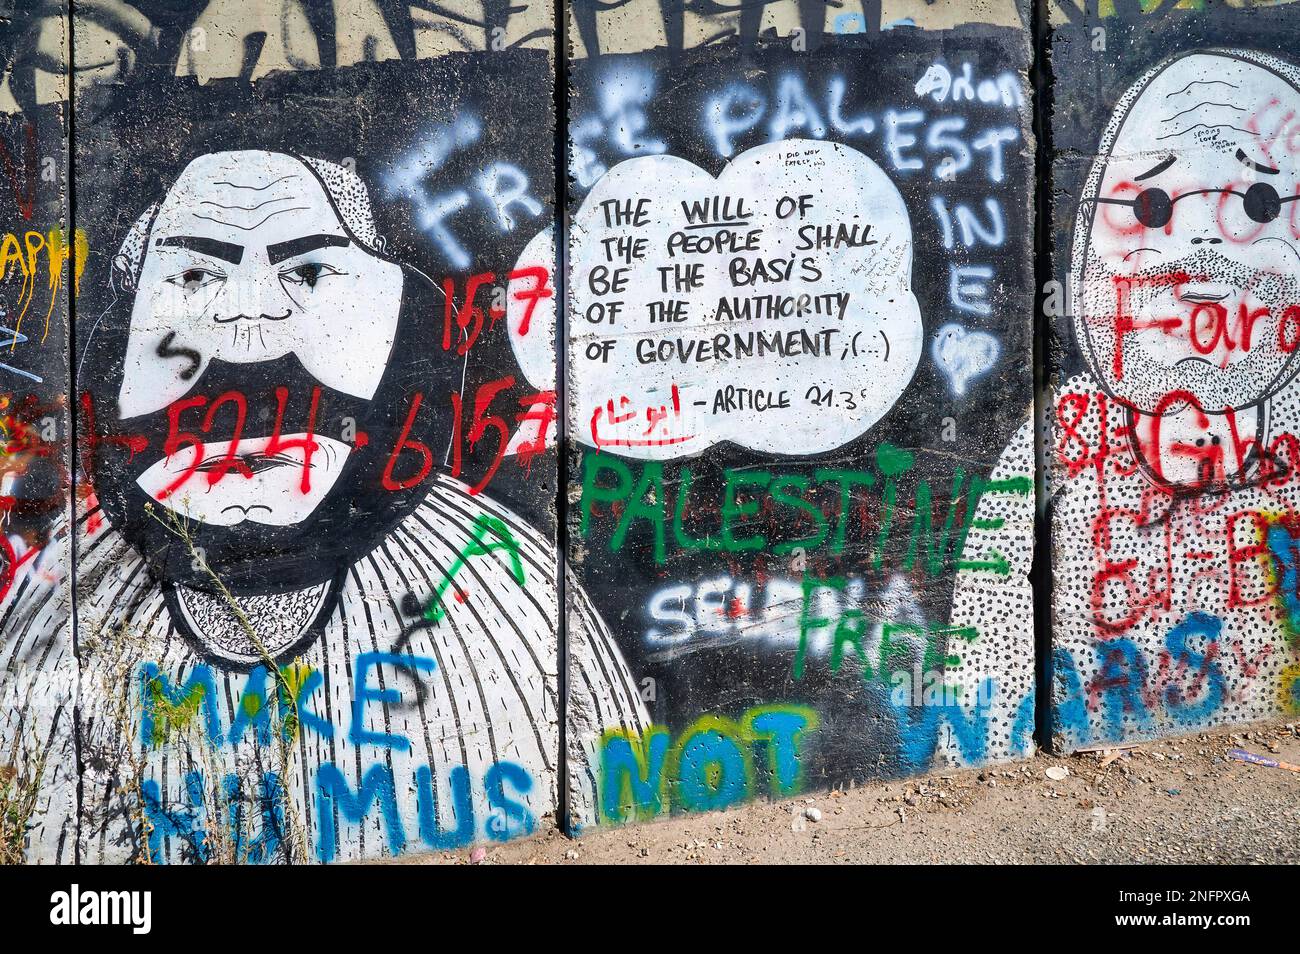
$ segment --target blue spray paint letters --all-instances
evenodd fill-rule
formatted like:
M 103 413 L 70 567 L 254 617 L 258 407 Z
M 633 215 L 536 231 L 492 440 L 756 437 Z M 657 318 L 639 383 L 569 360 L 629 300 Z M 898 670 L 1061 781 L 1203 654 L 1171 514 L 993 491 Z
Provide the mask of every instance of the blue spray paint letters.
M 649 818 L 671 808 L 687 811 L 712 811 L 749 799 L 755 794 L 755 759 L 766 768 L 773 796 L 787 796 L 799 792 L 803 782 L 802 763 L 808 735 L 819 726 L 816 712 L 802 705 L 776 704 L 748 709 L 738 721 L 711 715 L 702 716 L 681 733 L 674 745 L 670 731 L 661 726 L 652 726 L 640 735 L 620 728 L 607 731 L 601 740 L 598 789 L 603 820 L 616 823 Z
M 361 824 L 373 805 L 378 802 L 387 837 L 388 847 L 393 854 L 399 854 L 405 849 L 406 839 L 397 804 L 394 780 L 391 768 L 383 764 L 373 764 L 367 770 L 357 791 L 353 792 L 342 772 L 332 763 L 323 763 L 317 771 L 316 784 L 318 815 L 317 857 L 323 862 L 333 861 L 336 853 L 335 807 L 344 819 L 353 824 Z
M 903 706 L 891 702 L 896 715 L 899 740 L 899 756 L 901 765 L 908 774 L 924 772 L 929 769 L 937 748 L 940 726 L 945 723 L 949 726 L 964 760 L 971 765 L 984 761 L 990 709 L 996 688 L 992 680 L 985 679 L 976 696 L 976 705 L 967 707 L 957 703 L 947 703 L 940 705 Z
M 416 771 L 417 804 L 420 836 L 423 842 L 434 850 L 453 850 L 471 844 L 475 833 L 475 821 L 469 774 L 464 766 L 453 766 L 448 779 L 451 792 L 451 814 L 455 821 L 455 828 L 445 828 L 442 823 L 444 812 L 439 808 L 432 772 L 429 766 L 423 764 Z
M 490 839 L 503 842 L 518 837 L 529 835 L 535 830 L 536 820 L 525 804 L 512 798 L 506 791 L 507 785 L 520 794 L 527 794 L 533 787 L 532 777 L 522 766 L 511 762 L 498 762 L 490 767 L 485 774 L 484 782 L 490 814 L 486 832 Z
M 378 652 L 359 654 L 355 663 L 355 689 L 352 707 L 352 722 L 348 739 L 355 745 L 373 745 L 404 751 L 410 749 L 410 741 L 407 737 L 387 732 L 377 732 L 365 728 L 365 707 L 368 702 L 375 702 L 384 705 L 395 705 L 401 703 L 402 695 L 397 689 L 382 686 L 377 688 L 368 683 L 371 669 L 378 670 L 380 666 L 387 666 L 395 670 L 408 670 L 413 674 L 434 672 L 437 663 L 431 658 L 409 655 Z

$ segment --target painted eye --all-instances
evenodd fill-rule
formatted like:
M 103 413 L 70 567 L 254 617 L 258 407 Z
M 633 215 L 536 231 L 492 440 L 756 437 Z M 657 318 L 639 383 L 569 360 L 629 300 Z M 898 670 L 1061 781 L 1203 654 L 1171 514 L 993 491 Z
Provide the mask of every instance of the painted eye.
M 169 283 L 182 287 L 186 293 L 193 293 L 213 283 L 225 279 L 224 275 L 201 268 L 189 268 L 181 273 L 168 279 Z
M 1243 198 L 1244 210 L 1249 218 L 1258 223 L 1266 223 L 1274 221 L 1281 212 L 1281 199 L 1275 188 L 1270 183 L 1258 182 L 1249 187 Z
M 281 273 L 283 279 L 297 285 L 304 285 L 313 290 L 322 278 L 340 273 L 337 270 L 323 263 L 314 262 L 300 265 Z
M 1142 225 L 1148 228 L 1163 228 L 1171 220 L 1173 203 L 1169 195 L 1164 190 L 1157 188 L 1150 188 L 1144 190 L 1137 195 L 1133 202 L 1133 209 L 1135 216 Z

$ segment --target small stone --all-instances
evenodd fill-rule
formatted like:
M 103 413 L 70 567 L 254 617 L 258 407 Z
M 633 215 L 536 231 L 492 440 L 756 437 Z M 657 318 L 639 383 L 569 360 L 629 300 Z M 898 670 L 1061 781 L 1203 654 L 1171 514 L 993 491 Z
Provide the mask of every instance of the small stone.
M 1063 780 L 1069 776 L 1069 769 L 1063 766 L 1051 766 L 1045 770 L 1046 777 L 1057 782 Z

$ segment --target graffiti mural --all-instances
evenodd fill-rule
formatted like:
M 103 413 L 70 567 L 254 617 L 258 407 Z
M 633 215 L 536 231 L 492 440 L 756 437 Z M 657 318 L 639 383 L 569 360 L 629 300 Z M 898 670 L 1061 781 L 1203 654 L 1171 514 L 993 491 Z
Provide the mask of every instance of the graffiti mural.
M 583 0 L 567 5 L 567 128 L 557 129 L 554 8 L 537 4 L 171 0 L 34 1 L 0 9 L 0 769 L 39 790 L 22 852 L 38 862 L 313 863 L 454 850 L 560 827 L 568 832 L 1023 756 L 1042 740 L 1059 749 L 1182 732 L 1300 710 L 1300 224 L 1300 62 L 1291 48 L 1295 3 L 1053 0 L 1032 17 L 1028 2 Z
M 1274 40 L 1282 10 L 1165 10 L 1180 26 L 1160 32 L 1139 12 L 1063 25 L 1054 39 L 1056 70 L 1096 75 L 1099 41 L 1124 74 L 1081 97 L 1083 121 L 1054 126 L 1058 151 L 1077 145 L 1095 158 L 1084 170 L 1059 162 L 1054 171 L 1078 203 L 1057 206 L 1054 252 L 1066 314 L 1058 318 L 1059 360 L 1047 450 L 1053 490 L 1053 729 L 1062 743 L 1146 737 L 1220 722 L 1253 720 L 1297 707 L 1297 650 L 1292 615 L 1295 599 L 1296 330 L 1298 282 L 1295 145 L 1300 69 Z
M 76 106 L 99 117 L 74 139 L 79 230 L 51 271 L 39 246 L 25 245 L 23 293 L 61 281 L 78 295 L 72 367 L 54 379 L 75 382 L 77 492 L 65 481 L 48 534 L 75 545 L 77 640 L 71 640 L 70 587 L 27 551 L 17 551 L 4 599 L 6 652 L 46 673 L 72 672 L 61 707 L 39 698 L 20 700 L 4 741 L 38 729 L 47 748 L 75 739 L 81 762 L 79 798 L 50 798 L 30 854 L 46 860 L 301 863 L 444 849 L 526 835 L 555 816 L 567 769 L 583 785 L 585 749 L 563 750 L 555 517 L 555 380 L 527 381 L 507 339 L 509 317 L 556 295 L 553 261 L 514 265 L 554 204 L 548 51 L 503 48 L 430 60 L 374 57 L 347 67 L 203 74 L 182 67 L 98 78 L 78 86 Z M 590 608 L 571 617 L 566 640 L 594 664 L 568 694 L 630 733 L 647 727 L 640 701 L 599 613 Z M 200 19 L 210 34 L 238 29 L 212 3 Z M 104 25 L 97 6 L 72 26 L 89 43 Z M 20 330 L 29 340 L 43 331 L 33 306 Z M 58 750 L 59 777 L 78 761 Z
M 622 54 L 632 37 L 654 36 L 661 8 L 646 2 L 599 14 L 617 28 L 599 33 L 601 53 L 571 63 L 567 396 L 571 484 L 570 558 L 590 600 L 609 624 L 653 722 L 633 733 L 570 701 L 569 726 L 595 753 L 598 816 L 611 824 L 665 812 L 714 809 L 748 798 L 1008 757 L 1032 746 L 1034 646 L 1029 570 L 1033 543 L 1033 435 L 1019 426 L 1033 401 L 1027 307 L 1031 232 L 1028 42 L 1012 3 L 983 23 L 835 27 L 804 3 L 747 5 L 707 47 L 666 39 L 668 49 Z M 574 8 L 578 31 L 591 52 L 586 5 Z M 1002 454 L 1019 431 L 1022 452 Z

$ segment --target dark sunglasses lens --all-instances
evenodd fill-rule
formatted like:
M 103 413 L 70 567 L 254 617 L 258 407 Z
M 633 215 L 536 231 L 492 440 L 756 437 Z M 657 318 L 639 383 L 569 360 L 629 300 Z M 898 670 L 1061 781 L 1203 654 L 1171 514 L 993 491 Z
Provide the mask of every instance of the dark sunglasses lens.
M 1135 216 L 1142 225 L 1148 228 L 1161 228 L 1169 223 L 1172 213 L 1172 200 L 1166 192 L 1158 188 L 1152 188 L 1141 191 L 1136 197 L 1133 205 Z
M 1250 186 L 1244 197 L 1244 206 L 1247 216 L 1252 220 L 1259 223 L 1266 223 L 1274 221 L 1279 215 L 1281 210 L 1281 200 L 1275 188 L 1267 183 L 1259 182 Z

